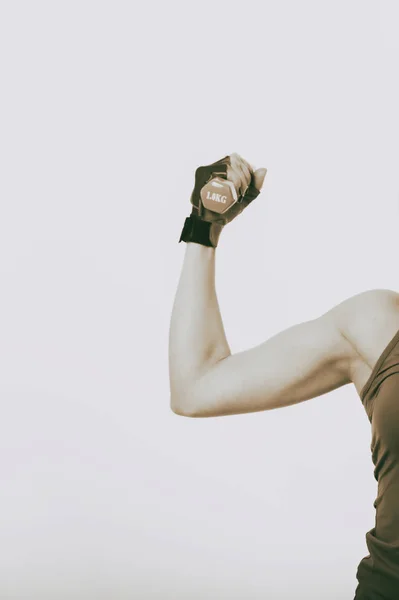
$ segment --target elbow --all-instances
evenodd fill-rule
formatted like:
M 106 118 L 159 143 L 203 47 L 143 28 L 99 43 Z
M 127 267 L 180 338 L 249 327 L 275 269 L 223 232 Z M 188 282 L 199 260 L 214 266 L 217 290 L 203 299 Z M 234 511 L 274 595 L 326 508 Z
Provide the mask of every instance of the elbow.
M 184 407 L 179 406 L 171 405 L 171 409 L 173 413 L 179 416 L 188 417 L 189 417 L 193 418 L 198 416 L 197 414 L 190 410 L 188 410 Z
M 195 407 L 194 403 L 188 394 L 186 394 L 178 397 L 172 395 L 170 399 L 170 407 L 173 413 L 179 416 L 189 417 L 194 418 L 199 416 L 198 412 Z

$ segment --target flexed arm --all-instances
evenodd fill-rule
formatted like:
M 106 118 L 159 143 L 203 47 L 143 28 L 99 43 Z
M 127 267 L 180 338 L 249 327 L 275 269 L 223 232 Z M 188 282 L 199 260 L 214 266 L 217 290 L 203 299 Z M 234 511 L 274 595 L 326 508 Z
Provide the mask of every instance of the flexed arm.
M 169 366 L 172 410 L 181 416 L 200 417 L 219 416 L 259 411 L 286 406 L 321 395 L 350 382 L 350 362 L 353 356 L 353 348 L 340 330 L 340 315 L 345 307 L 344 302 L 318 318 L 292 326 L 254 348 L 232 355 L 225 334 L 215 289 L 215 248 L 205 246 L 199 243 L 187 242 L 185 258 L 172 312 L 169 343 Z M 245 189 L 250 178 L 261 189 L 265 173 L 264 169 L 253 173 L 250 166 L 236 154 L 232 163 L 237 166 L 231 176 L 237 186 Z
M 169 336 L 169 364 L 171 403 L 172 410 L 179 412 L 189 412 L 190 394 L 187 390 L 191 389 L 192 383 L 212 365 L 220 359 L 231 354 L 226 338 L 215 289 L 215 265 L 216 245 L 223 227 L 236 216 L 258 196 L 266 174 L 266 169 L 255 170 L 235 153 L 211 165 L 208 175 L 212 178 L 212 170 L 225 177 L 234 184 L 239 200 L 226 214 L 213 213 L 202 206 L 198 189 L 193 191 L 191 200 L 192 206 L 192 218 L 201 221 L 199 229 L 196 222 L 191 230 L 187 225 L 188 218 L 182 236 L 186 242 L 185 257 L 172 312 Z M 197 170 L 202 178 L 207 169 L 203 167 Z M 209 239 L 204 239 L 204 232 L 209 229 Z M 197 240 L 198 234 L 202 240 Z

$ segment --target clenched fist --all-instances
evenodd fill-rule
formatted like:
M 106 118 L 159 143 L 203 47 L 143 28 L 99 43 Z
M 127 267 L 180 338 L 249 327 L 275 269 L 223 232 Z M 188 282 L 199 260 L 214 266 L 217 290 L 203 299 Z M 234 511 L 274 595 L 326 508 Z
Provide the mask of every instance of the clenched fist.
M 195 186 L 191 196 L 192 211 L 190 217 L 187 218 L 179 241 L 194 242 L 209 246 L 216 247 L 223 227 L 230 222 L 239 214 L 259 195 L 268 169 L 261 168 L 254 171 L 253 167 L 236 152 L 216 162 L 206 166 L 202 166 L 197 169 L 195 175 Z M 221 213 L 212 211 L 204 207 L 201 197 L 201 189 L 214 177 L 220 177 L 229 181 L 234 185 L 238 198 L 225 212 Z
M 259 193 L 261 189 L 266 175 L 267 169 L 261 168 L 254 171 L 251 165 L 237 153 L 234 153 L 227 157 L 229 160 L 227 170 L 226 178 L 234 184 L 237 192 L 240 196 L 244 197 L 250 185 L 252 185 Z M 254 199 L 252 198 L 247 204 Z

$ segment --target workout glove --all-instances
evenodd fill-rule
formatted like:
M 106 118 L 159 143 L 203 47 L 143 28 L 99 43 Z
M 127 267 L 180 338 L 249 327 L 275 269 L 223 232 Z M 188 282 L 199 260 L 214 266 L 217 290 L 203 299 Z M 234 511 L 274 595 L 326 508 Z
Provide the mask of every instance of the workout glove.
M 193 242 L 212 247 L 217 247 L 220 234 L 224 226 L 231 221 L 238 215 L 259 195 L 260 191 L 254 186 L 254 175 L 252 174 L 251 181 L 244 195 L 238 197 L 238 201 L 233 204 L 227 211 L 222 214 L 214 212 L 205 208 L 202 202 L 200 194 L 201 190 L 206 183 L 216 177 L 227 179 L 227 169 L 231 164 L 229 155 L 210 165 L 198 167 L 195 174 L 195 185 L 191 197 L 192 211 L 189 217 L 186 218 L 182 232 L 179 241 Z

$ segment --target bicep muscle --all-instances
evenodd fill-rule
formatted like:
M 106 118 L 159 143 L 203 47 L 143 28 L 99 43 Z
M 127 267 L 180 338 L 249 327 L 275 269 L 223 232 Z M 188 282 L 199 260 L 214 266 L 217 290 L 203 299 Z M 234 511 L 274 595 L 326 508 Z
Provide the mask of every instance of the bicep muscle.
M 353 349 L 336 325 L 334 311 L 332 310 L 318 318 L 295 325 L 277 334 L 258 346 L 229 356 L 216 363 L 193 384 L 191 395 L 194 408 L 192 416 L 200 417 L 228 415 L 267 410 L 295 404 L 321 395 L 351 382 L 349 362 Z

